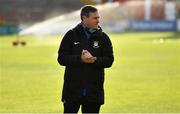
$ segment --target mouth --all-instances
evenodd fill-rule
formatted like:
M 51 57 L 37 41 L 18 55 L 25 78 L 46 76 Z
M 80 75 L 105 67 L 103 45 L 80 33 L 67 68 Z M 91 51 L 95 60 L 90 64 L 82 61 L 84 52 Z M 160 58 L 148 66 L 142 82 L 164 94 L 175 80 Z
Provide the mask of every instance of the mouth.
M 98 24 L 95 24 L 95 28 L 98 28 Z

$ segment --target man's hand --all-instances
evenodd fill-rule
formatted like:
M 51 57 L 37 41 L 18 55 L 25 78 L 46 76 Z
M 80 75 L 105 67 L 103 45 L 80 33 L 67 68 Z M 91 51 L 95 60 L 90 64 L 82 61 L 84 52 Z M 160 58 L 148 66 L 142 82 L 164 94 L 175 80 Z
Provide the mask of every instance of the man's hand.
M 94 63 L 96 59 L 96 57 L 93 57 L 90 52 L 86 50 L 82 50 L 81 58 L 84 63 Z

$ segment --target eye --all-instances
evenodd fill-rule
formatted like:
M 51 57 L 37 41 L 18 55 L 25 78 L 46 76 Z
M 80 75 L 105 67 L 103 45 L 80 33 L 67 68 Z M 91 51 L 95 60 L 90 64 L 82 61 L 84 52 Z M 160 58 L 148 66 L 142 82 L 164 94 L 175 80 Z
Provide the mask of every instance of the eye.
M 94 19 L 99 19 L 99 17 L 94 17 Z

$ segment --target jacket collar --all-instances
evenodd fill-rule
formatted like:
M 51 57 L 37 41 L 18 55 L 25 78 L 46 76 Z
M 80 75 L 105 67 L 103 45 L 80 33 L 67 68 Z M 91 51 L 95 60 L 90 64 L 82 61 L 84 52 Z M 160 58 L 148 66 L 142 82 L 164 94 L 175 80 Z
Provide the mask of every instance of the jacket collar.
M 94 31 L 92 35 L 96 37 L 100 37 L 98 36 L 102 35 L 102 29 L 99 25 L 98 28 L 95 32 Z M 79 23 L 75 28 L 80 34 L 84 34 L 84 30 L 82 29 L 84 29 L 82 25 L 82 23 Z

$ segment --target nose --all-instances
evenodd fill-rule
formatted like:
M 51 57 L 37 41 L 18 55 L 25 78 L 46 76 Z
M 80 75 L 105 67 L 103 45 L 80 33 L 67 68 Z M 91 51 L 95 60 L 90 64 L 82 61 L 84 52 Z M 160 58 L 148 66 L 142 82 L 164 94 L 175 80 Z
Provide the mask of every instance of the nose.
M 100 22 L 98 18 L 97 21 L 98 24 Z

